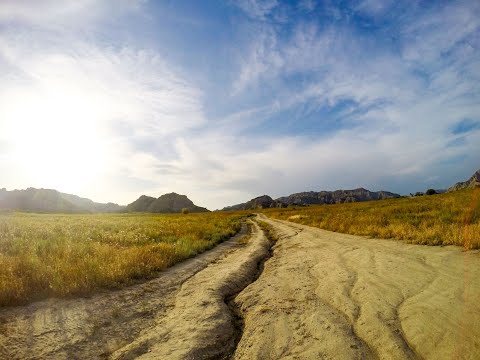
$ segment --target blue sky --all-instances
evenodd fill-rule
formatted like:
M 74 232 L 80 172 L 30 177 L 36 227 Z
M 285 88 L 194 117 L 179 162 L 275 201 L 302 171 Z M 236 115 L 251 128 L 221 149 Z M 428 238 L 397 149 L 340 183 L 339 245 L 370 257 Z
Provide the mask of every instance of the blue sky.
M 301 191 L 364 187 L 373 190 L 388 190 L 404 194 L 431 188 L 444 188 L 471 175 L 480 165 L 480 3 L 476 1 L 414 1 L 402 2 L 383 0 L 334 1 L 226 0 L 186 1 L 108 0 L 24 1 L 2 0 L 0 8 L 0 187 L 14 188 L 37 187 L 53 188 L 98 200 L 127 204 L 142 194 L 157 196 L 170 191 L 187 194 L 195 203 L 213 209 L 240 202 L 265 193 L 275 197 Z

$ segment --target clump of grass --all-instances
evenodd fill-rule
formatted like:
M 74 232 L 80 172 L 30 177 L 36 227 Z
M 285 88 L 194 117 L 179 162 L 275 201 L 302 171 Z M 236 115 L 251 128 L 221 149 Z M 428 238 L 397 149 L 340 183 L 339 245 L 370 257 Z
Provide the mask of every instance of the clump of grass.
M 405 240 L 410 243 L 430 245 L 453 245 L 462 246 L 466 249 L 480 249 L 480 188 L 429 196 L 394 199 L 367 202 L 304 207 L 295 209 L 271 209 L 263 210 L 269 217 L 291 221 L 332 231 L 379 238 L 391 238 Z
M 278 239 L 278 238 L 273 227 L 274 226 L 272 226 L 266 222 L 260 220 L 256 220 L 257 223 L 263 231 L 265 235 L 271 242 L 275 243 Z
M 21 304 L 50 296 L 67 296 L 91 293 L 100 288 L 116 288 L 133 282 L 138 279 L 150 278 L 171 265 L 209 249 L 238 232 L 241 226 L 241 216 L 236 214 L 214 213 L 179 215 L 125 214 L 111 215 L 56 215 L 13 213 L 0 213 L 0 306 Z

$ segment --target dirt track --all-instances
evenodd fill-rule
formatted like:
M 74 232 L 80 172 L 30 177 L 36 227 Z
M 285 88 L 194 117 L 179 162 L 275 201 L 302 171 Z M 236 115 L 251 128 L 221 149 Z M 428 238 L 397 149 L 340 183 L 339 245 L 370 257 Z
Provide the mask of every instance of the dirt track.
M 0 309 L 0 359 L 86 359 L 129 358 L 143 355 L 148 356 L 155 341 L 162 343 L 166 340 L 158 337 L 157 332 L 163 330 L 158 324 L 165 324 L 166 319 L 173 320 L 169 316 L 179 311 L 178 306 L 189 304 L 191 312 L 179 317 L 188 322 L 188 314 L 195 317 L 194 322 L 172 330 L 181 337 L 177 339 L 166 334 L 172 341 L 166 349 L 173 352 L 169 358 L 176 358 L 209 350 L 199 345 L 214 345 L 218 343 L 213 335 L 203 331 L 212 330 L 227 333 L 228 338 L 222 337 L 225 347 L 213 351 L 219 353 L 233 351 L 235 330 L 230 310 L 226 307 L 220 294 L 236 293 L 253 280 L 258 271 L 257 262 L 267 256 L 270 245 L 257 229 L 246 246 L 238 242 L 246 236 L 246 225 L 240 234 L 209 251 L 175 266 L 160 274 L 158 278 L 117 291 L 107 292 L 83 299 L 62 300 L 52 299 L 22 307 Z M 205 323 L 205 316 L 219 315 L 215 322 Z M 187 342 L 176 352 L 175 340 Z M 209 278 L 206 274 L 213 276 L 211 269 L 219 270 L 218 276 Z M 209 340 L 201 344 L 197 343 L 202 336 Z M 226 332 L 222 320 L 228 319 Z M 173 326 L 178 321 L 174 317 Z
M 261 277 L 241 293 L 235 301 L 245 316 L 244 333 L 235 353 L 235 359 L 365 359 L 369 358 L 392 359 L 480 359 L 480 252 L 465 252 L 455 247 L 431 247 L 406 244 L 394 241 L 369 239 L 330 232 L 290 223 L 263 219 L 276 228 L 280 239 L 275 247 L 273 256 L 266 264 Z
M 113 358 L 200 359 L 210 358 L 261 359 L 366 359 L 370 358 L 393 359 L 479 359 L 480 355 L 480 257 L 479 251 L 463 252 L 457 247 L 427 247 L 386 240 L 376 240 L 329 232 L 300 225 L 262 218 L 274 227 L 279 238 L 258 279 L 262 261 L 269 257 L 271 244 L 256 225 L 247 245 L 239 245 L 237 239 L 233 239 L 198 257 L 173 267 L 154 280 L 119 291 L 97 295 L 89 299 L 67 300 L 51 300 L 23 307 L 0 310 L 0 358 L 25 359 L 45 358 L 60 359 Z M 234 315 L 241 314 L 243 322 Z

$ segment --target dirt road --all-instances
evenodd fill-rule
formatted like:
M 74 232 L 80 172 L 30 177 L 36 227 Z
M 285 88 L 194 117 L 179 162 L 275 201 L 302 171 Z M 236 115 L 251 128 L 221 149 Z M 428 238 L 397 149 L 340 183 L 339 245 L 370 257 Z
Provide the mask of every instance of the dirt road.
M 244 290 L 235 300 L 245 319 L 243 335 L 234 355 L 235 359 L 366 359 L 370 358 L 393 359 L 480 359 L 480 252 L 465 252 L 455 247 L 433 247 L 410 245 L 395 241 L 369 239 L 330 232 L 286 222 L 263 219 L 275 228 L 280 239 L 274 247 L 273 257 L 267 262 L 260 278 Z
M 155 279 L 120 291 L 106 292 L 87 299 L 45 301 L 27 306 L 0 310 L 0 359 L 134 359 L 370 359 L 480 359 L 480 255 L 479 251 L 465 252 L 455 247 L 431 247 L 406 244 L 394 241 L 369 239 L 330 232 L 286 222 L 261 218 L 275 229 L 279 241 L 273 246 L 256 224 L 252 226 L 253 232 L 247 244 L 240 244 L 237 237 L 218 246 L 214 249 L 168 270 Z
M 134 358 L 140 356 L 168 359 L 203 356 L 221 356 L 231 353 L 234 349 L 237 331 L 232 313 L 223 299 L 238 292 L 256 278 L 258 266 L 267 256 L 271 245 L 255 225 L 251 236 L 247 234 L 246 225 L 240 234 L 205 253 L 177 265 L 160 274 L 158 278 L 117 291 L 106 292 L 88 298 L 67 300 L 52 299 L 21 307 L 0 309 L 0 359 L 77 359 Z M 248 244 L 243 244 L 248 237 Z

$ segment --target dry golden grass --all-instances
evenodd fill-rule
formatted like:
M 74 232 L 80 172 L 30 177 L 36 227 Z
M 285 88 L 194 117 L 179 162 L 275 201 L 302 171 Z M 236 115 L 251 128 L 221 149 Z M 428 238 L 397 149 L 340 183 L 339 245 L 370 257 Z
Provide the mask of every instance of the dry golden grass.
M 55 215 L 16 213 L 0 213 L 0 306 L 21 304 L 50 296 L 66 296 L 91 293 L 99 288 L 114 288 L 153 276 L 159 271 L 187 258 L 209 249 L 238 232 L 241 226 L 241 216 L 233 214 L 211 213 L 180 215 L 127 214 L 117 215 Z
M 466 249 L 480 249 L 480 188 L 437 195 L 356 203 L 302 207 L 283 209 L 269 209 L 263 210 L 268 216 L 316 227 L 332 231 L 378 238 L 391 238 L 405 240 L 410 243 L 430 245 L 455 245 L 462 246 Z

